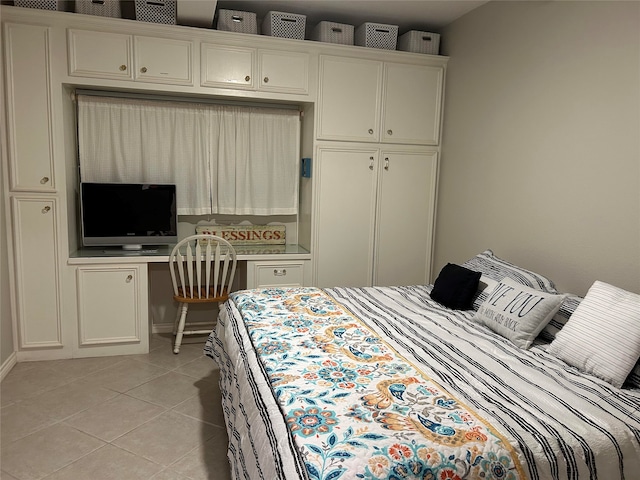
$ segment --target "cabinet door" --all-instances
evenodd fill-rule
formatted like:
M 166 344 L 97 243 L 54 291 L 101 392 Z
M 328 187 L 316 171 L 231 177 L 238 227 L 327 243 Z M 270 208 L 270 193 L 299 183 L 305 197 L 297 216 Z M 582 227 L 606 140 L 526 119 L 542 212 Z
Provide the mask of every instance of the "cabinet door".
M 203 43 L 201 46 L 201 85 L 204 86 L 245 89 L 254 89 L 256 84 L 253 73 L 256 49 L 237 47 L 230 47 Z
M 134 40 L 135 52 L 135 80 L 169 84 L 193 85 L 192 72 L 192 42 L 187 41 L 150 37 L 135 36 Z
M 381 62 L 351 58 L 322 56 L 320 63 L 320 86 L 319 91 L 317 135 L 319 139 L 375 142 L 379 140 L 382 69 L 383 64 Z
M 444 71 L 442 67 L 398 64 L 385 64 L 382 141 L 388 143 L 438 145 L 440 133 L 441 103 Z
M 4 27 L 5 41 L 7 120 L 7 126 L 9 153 L 9 188 L 14 191 L 38 191 L 51 192 L 55 190 L 53 159 L 53 138 L 51 124 L 50 78 L 49 74 L 50 60 L 50 28 L 34 25 L 6 24 Z
M 12 197 L 11 201 L 13 228 L 18 329 L 20 349 L 62 347 L 62 338 L 59 267 L 57 225 L 57 206 L 55 198 Z
M 434 212 L 437 171 L 437 152 L 412 152 L 382 151 L 381 156 L 381 178 L 379 187 L 374 278 L 374 284 L 382 286 L 426 284 L 430 277 Z
M 377 150 L 373 150 L 319 148 L 317 158 L 317 184 L 315 233 L 316 243 L 314 250 L 316 262 L 316 285 L 321 287 L 338 286 L 369 286 L 372 281 L 372 267 L 376 186 Z
M 97 265 L 81 266 L 77 268 L 78 316 L 79 322 L 79 346 L 84 347 L 130 343 L 148 345 L 148 311 L 147 272 L 146 265 Z
M 132 39 L 130 35 L 111 33 L 69 29 L 68 36 L 69 75 L 110 79 L 131 80 L 133 76 L 132 48 L 131 43 Z
M 305 53 L 301 53 L 270 51 L 261 50 L 258 54 L 260 59 L 258 61 L 260 74 L 259 81 L 259 89 L 265 91 L 271 91 L 284 93 L 303 94 L 308 94 L 309 76 L 309 55 Z

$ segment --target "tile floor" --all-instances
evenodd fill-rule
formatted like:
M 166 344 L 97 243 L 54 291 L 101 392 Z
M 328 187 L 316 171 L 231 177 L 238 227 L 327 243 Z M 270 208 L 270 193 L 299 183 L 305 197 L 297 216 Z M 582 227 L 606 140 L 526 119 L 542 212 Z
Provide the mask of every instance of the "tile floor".
M 17 363 L 0 385 L 0 480 L 7 480 L 152 480 L 227 480 L 230 476 L 226 455 L 227 437 L 221 408 L 217 366 L 213 360 L 203 355 L 203 347 L 206 337 L 187 337 L 178 356 L 171 352 L 171 334 L 152 335 L 149 354 L 141 355 Z

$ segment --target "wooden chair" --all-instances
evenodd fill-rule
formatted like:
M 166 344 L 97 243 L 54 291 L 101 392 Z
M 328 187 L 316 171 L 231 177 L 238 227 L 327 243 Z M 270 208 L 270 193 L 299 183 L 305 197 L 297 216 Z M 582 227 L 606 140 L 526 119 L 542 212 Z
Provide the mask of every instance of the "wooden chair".
M 179 302 L 179 306 L 174 327 L 175 342 L 173 353 L 179 353 L 183 335 L 200 334 L 209 334 L 210 330 L 185 329 L 191 325 L 186 323 L 187 312 L 190 304 L 201 303 L 221 303 L 226 301 L 231 290 L 234 279 L 237 261 L 235 249 L 229 242 L 218 236 L 203 234 L 190 236 L 180 241 L 173 249 L 169 258 L 169 264 L 174 294 L 174 300 Z

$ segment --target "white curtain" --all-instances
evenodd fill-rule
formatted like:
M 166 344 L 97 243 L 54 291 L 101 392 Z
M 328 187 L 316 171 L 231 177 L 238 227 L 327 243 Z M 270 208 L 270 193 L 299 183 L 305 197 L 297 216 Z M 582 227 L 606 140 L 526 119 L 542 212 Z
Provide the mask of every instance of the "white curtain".
M 284 215 L 297 213 L 298 192 L 300 120 L 296 110 L 148 100 L 87 95 L 78 95 L 78 135 L 81 181 L 145 183 L 175 183 L 177 187 L 178 215 L 198 215 L 216 213 L 246 215 Z

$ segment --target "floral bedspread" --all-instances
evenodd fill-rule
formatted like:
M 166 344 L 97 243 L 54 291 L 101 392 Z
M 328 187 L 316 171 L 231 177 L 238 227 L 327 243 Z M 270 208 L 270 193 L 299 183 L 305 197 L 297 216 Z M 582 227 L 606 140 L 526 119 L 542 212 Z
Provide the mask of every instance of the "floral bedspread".
M 490 425 L 469 408 L 436 383 L 408 358 L 404 358 L 363 321 L 357 318 L 322 290 L 313 288 L 255 290 L 233 294 L 232 298 L 241 314 L 253 343 L 270 380 L 275 395 L 306 466 L 308 477 L 313 480 L 360 479 L 526 479 L 515 449 Z

